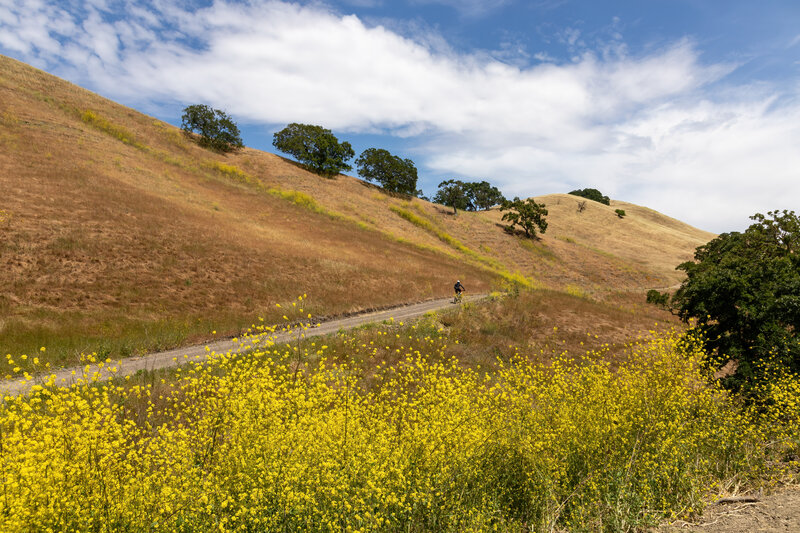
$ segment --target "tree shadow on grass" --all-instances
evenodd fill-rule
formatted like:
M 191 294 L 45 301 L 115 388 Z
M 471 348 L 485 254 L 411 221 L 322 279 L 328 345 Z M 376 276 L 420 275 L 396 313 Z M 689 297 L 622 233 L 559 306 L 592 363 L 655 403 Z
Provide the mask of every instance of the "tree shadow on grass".
M 331 180 L 336 180 L 340 174 L 322 174 L 316 171 L 308 165 L 280 155 L 278 154 L 274 154 L 288 164 L 305 171 L 320 177 Z
M 535 234 L 530 236 L 526 235 L 524 230 L 515 227 L 504 225 L 500 223 L 495 223 L 496 226 L 504 230 L 507 234 L 520 237 L 527 238 L 534 241 L 540 241 L 541 239 L 538 234 Z
M 389 197 L 397 199 L 406 200 L 410 200 L 417 197 L 411 194 L 391 191 L 387 190 L 380 186 L 359 178 L 355 178 L 358 179 L 361 185 L 370 190 L 378 192 L 384 194 Z

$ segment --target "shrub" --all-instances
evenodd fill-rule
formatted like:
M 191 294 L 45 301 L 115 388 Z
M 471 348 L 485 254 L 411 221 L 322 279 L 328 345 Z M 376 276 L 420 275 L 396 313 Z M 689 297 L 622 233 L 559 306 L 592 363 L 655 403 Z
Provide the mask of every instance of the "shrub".
M 669 303 L 669 293 L 662 293 L 654 289 L 652 289 L 647 292 L 646 299 L 647 303 L 650 303 L 662 307 L 667 307 Z
M 626 212 L 624 210 L 620 209 L 615 209 L 615 213 L 619 218 L 623 218 L 626 216 Z

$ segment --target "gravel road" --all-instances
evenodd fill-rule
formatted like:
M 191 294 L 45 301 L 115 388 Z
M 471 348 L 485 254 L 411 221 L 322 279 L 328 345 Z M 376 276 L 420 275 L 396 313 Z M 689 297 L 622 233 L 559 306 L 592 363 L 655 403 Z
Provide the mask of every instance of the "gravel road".
M 115 373 L 106 368 L 91 368 L 91 373 L 99 372 L 99 379 L 107 378 L 113 375 L 120 377 L 131 375 L 143 370 L 156 370 L 176 366 L 187 361 L 200 362 L 206 360 L 211 353 L 240 353 L 252 348 L 249 343 L 241 344 L 229 338 L 211 343 L 186 347 L 118 360 L 108 365 L 117 369 Z M 429 312 L 453 307 L 452 298 L 442 298 L 423 302 L 326 321 L 303 332 L 305 338 L 325 335 L 371 323 L 381 322 L 392 318 L 396 321 L 403 321 L 419 317 Z M 72 367 L 55 371 L 55 383 L 60 386 L 69 386 L 78 379 L 85 377 L 84 367 Z M 7 395 L 23 394 L 38 382 L 38 378 L 30 381 L 14 380 L 0 382 L 0 394 Z M 277 344 L 284 343 L 298 338 L 298 332 L 276 333 L 272 341 Z M 486 296 L 484 295 L 464 296 L 464 302 L 474 301 Z

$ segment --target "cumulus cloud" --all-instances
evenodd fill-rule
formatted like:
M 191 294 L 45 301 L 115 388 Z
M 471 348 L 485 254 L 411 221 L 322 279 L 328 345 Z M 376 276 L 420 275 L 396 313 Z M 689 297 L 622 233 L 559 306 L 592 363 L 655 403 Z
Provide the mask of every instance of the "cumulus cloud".
M 577 54 L 572 62 L 561 64 L 545 55 L 533 55 L 545 62 L 526 67 L 486 53 L 457 54 L 436 34 L 403 33 L 383 25 L 369 25 L 354 15 L 344 16 L 319 5 L 306 6 L 275 1 L 250 5 L 218 0 L 206 8 L 190 9 L 171 3 L 98 3 L 69 9 L 34 0 L 20 4 L 0 0 L 0 46 L 22 59 L 61 74 L 113 98 L 140 105 L 156 101 L 180 104 L 203 102 L 224 109 L 239 119 L 269 127 L 294 121 L 320 124 L 347 133 L 377 132 L 405 137 L 422 172 L 491 179 L 509 195 L 527 196 L 593 186 L 614 197 L 644 204 L 710 230 L 742 228 L 753 211 L 787 207 L 786 198 L 800 198 L 799 107 L 796 88 L 788 96 L 768 87 L 727 87 L 724 78 L 736 65 L 702 63 L 695 45 L 686 39 L 641 56 L 630 55 L 623 43 L 614 43 L 613 50 L 588 50 L 578 31 L 564 31 L 564 40 Z M 464 2 L 477 10 L 487 2 Z

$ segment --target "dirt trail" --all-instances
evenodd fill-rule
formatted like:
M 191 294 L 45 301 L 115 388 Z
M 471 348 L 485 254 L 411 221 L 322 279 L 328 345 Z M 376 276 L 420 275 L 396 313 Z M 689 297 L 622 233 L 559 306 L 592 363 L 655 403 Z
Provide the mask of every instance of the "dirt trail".
M 658 528 L 657 533 L 709 532 L 722 533 L 756 532 L 781 533 L 800 532 L 800 486 L 788 486 L 766 496 L 758 498 L 759 502 L 749 503 L 735 503 L 709 506 L 703 515 L 693 523 L 681 521 Z
M 99 371 L 99 378 L 104 379 L 112 376 L 123 377 L 144 370 L 156 370 L 175 366 L 189 361 L 200 362 L 205 360 L 213 353 L 242 353 L 252 348 L 252 344 L 248 343 L 241 344 L 230 338 L 206 344 L 191 346 L 124 359 L 110 363 L 109 367 L 118 369 L 115 374 L 106 368 L 92 368 L 89 375 Z M 452 297 L 431 300 L 415 304 L 396 307 L 384 310 L 359 314 L 344 318 L 326 321 L 305 331 L 276 333 L 270 340 L 278 345 L 296 339 L 302 333 L 306 338 L 325 335 L 371 323 L 380 322 L 394 318 L 395 322 L 416 318 L 432 311 L 453 307 Z M 40 381 L 36 379 L 30 381 L 18 380 L 0 382 L 0 395 L 14 395 L 23 394 Z M 84 376 L 84 367 L 70 367 L 53 372 L 56 377 L 55 383 L 60 386 L 68 386 Z M 464 297 L 464 302 L 471 302 L 485 297 L 485 295 L 470 295 Z

